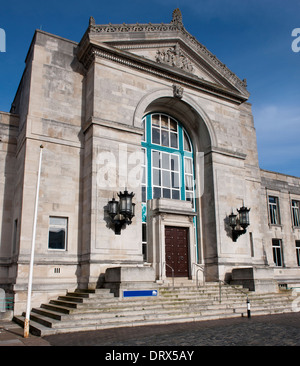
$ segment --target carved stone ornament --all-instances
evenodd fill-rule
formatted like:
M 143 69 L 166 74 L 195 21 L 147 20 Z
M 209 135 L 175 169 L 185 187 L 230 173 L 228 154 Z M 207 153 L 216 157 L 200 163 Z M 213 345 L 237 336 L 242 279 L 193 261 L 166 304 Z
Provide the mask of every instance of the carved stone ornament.
M 182 18 L 182 14 L 179 8 L 178 8 L 174 10 L 172 15 L 172 19 L 171 23 L 176 25 L 179 26 L 183 26 Z
M 90 25 L 94 26 L 95 24 L 95 20 L 93 16 L 92 15 L 89 19 L 89 26 L 92 26 Z
M 161 63 L 167 64 L 171 66 L 176 67 L 188 72 L 192 73 L 194 69 L 192 64 L 190 61 L 182 52 L 179 45 L 177 44 L 176 46 L 172 47 L 165 51 L 166 50 L 158 50 L 156 54 L 156 62 Z
M 173 87 L 173 94 L 175 98 L 177 98 L 182 99 L 184 90 L 184 88 L 176 84 L 174 84 Z

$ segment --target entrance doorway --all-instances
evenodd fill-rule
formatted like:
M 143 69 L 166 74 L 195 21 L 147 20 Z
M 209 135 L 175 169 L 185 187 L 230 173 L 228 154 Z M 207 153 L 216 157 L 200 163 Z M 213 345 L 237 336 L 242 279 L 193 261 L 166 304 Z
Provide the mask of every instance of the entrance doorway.
M 181 227 L 165 226 L 165 253 L 166 257 L 165 259 L 168 266 L 166 266 L 166 277 L 172 277 L 172 271 L 170 267 L 174 268 L 174 277 L 189 277 L 189 263 L 188 242 L 189 228 L 185 227 Z

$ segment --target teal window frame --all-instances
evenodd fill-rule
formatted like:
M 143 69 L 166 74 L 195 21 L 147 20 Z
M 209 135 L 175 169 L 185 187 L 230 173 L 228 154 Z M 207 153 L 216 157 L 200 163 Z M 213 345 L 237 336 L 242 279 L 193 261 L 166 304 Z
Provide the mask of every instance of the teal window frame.
M 192 143 L 188 133 L 178 120 L 166 113 L 154 112 L 145 115 L 143 119 L 144 133 L 142 144 L 142 149 L 145 149 L 146 157 L 146 201 L 153 199 L 153 188 L 152 179 L 153 181 L 152 173 L 153 169 L 152 154 L 153 151 L 165 152 L 165 153 L 178 155 L 179 159 L 179 163 L 180 195 L 179 200 L 186 200 L 185 169 L 185 158 L 190 158 L 192 161 L 192 169 L 193 193 L 192 204 L 195 211 L 195 188 L 194 184 L 195 180 L 194 159 L 194 151 Z M 177 123 L 178 144 L 178 148 L 168 146 L 164 146 L 152 142 L 152 116 L 155 115 L 166 116 Z M 184 150 L 184 133 L 187 137 L 190 145 L 191 151 Z M 145 207 L 143 207 L 143 222 L 146 222 L 146 216 Z

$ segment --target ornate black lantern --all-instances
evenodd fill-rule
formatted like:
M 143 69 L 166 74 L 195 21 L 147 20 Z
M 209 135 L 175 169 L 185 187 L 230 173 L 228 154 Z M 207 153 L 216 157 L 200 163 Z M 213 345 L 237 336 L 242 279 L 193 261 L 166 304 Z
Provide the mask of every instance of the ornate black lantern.
M 249 213 L 250 209 L 249 209 L 243 205 L 240 209 L 237 210 L 239 214 L 239 222 L 242 228 L 245 229 L 250 225 L 249 217 Z
M 229 214 L 229 224 L 233 230 L 236 227 L 237 223 L 237 215 L 236 215 L 232 212 L 230 216 Z
M 243 205 L 240 209 L 237 209 L 238 213 L 238 215 L 236 215 L 232 212 L 229 216 L 229 224 L 232 229 L 232 239 L 235 243 L 236 242 L 238 237 L 246 233 L 246 229 L 250 224 L 249 215 L 250 209 L 249 209 Z
M 123 194 L 121 191 L 118 195 L 120 199 L 119 208 L 119 213 L 123 215 L 130 218 L 130 219 L 134 216 L 135 210 L 135 204 L 131 202 L 134 195 L 134 193 L 133 192 L 129 193 L 128 192 L 126 189 Z
M 111 218 L 111 219 L 115 219 L 114 218 L 118 213 L 119 202 L 114 199 L 116 198 L 113 198 L 111 202 L 110 200 L 108 203 L 108 212 Z
M 133 192 L 129 193 L 125 187 L 124 193 L 120 192 L 117 194 L 121 201 L 116 201 L 115 198 L 108 202 L 108 208 L 107 206 L 108 213 L 111 219 L 111 220 L 115 227 L 115 235 L 121 235 L 121 229 L 124 224 L 130 225 L 132 223 L 132 219 L 135 215 L 135 205 L 132 201 L 134 194 Z

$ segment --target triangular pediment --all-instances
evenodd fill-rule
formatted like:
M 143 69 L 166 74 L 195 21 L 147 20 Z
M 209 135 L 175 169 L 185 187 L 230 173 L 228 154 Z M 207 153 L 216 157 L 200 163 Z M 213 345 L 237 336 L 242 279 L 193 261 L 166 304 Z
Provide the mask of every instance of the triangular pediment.
M 176 41 L 154 42 L 140 43 L 136 44 L 130 43 L 116 43 L 110 42 L 110 45 L 122 50 L 126 51 L 155 62 L 163 66 L 173 67 L 187 73 L 197 77 L 202 80 L 221 85 L 226 87 L 228 84 L 224 78 L 219 76 L 213 69 L 209 70 L 205 62 L 196 54 L 183 44 L 181 40 Z
M 181 12 L 177 9 L 173 13 L 173 17 L 171 23 L 167 24 L 146 24 L 96 25 L 93 18 L 90 19 L 90 25 L 86 36 L 90 42 L 109 46 L 121 52 L 134 55 L 136 61 L 139 57 L 141 61 L 148 60 L 156 66 L 170 71 L 179 72 L 188 77 L 189 76 L 200 83 L 204 82 L 213 87 L 215 86 L 239 94 L 242 100 L 248 100 L 249 94 L 246 88 L 246 82 L 241 80 L 231 71 L 214 55 L 191 35 L 187 32 L 182 23 Z

